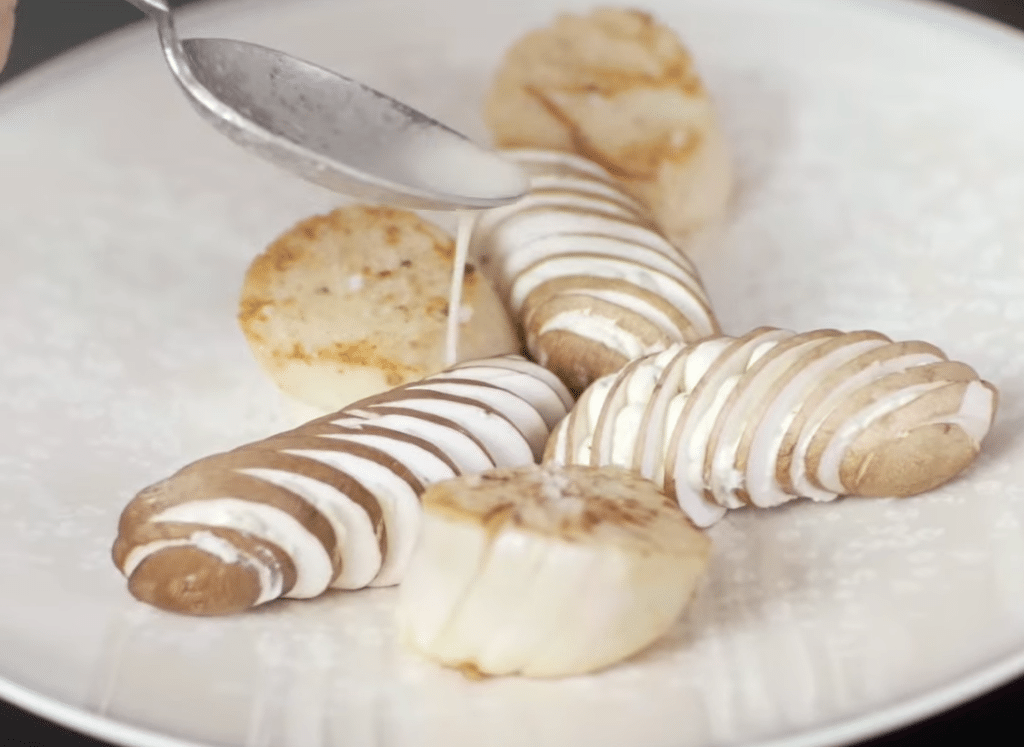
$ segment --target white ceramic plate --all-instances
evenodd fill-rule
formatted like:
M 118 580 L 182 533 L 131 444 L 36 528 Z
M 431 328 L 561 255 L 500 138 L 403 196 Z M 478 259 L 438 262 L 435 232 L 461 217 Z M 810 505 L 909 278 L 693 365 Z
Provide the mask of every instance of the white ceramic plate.
M 253 159 L 209 129 L 188 108 L 163 67 L 152 28 L 133 28 L 16 81 L 0 93 L 0 697 L 111 741 L 135 745 L 493 747 L 680 747 L 741 744 L 826 745 L 863 737 L 946 708 L 1024 672 L 1024 96 L 1024 38 L 966 15 L 897 0 L 649 0 L 646 4 L 687 39 L 717 100 L 737 157 L 741 193 L 721 246 L 700 260 L 727 331 L 759 326 L 869 328 L 937 343 L 1002 388 L 1002 410 L 980 461 L 964 478 L 923 498 L 796 505 L 770 513 L 735 513 L 712 531 L 718 548 L 709 580 L 683 625 L 647 653 L 604 674 L 561 682 L 468 681 L 406 655 L 394 642 L 388 589 L 278 605 L 236 619 L 198 620 L 164 615 L 133 602 L 107 556 L 118 514 L 135 491 L 193 458 L 268 434 L 286 422 L 277 394 L 257 369 L 233 320 L 237 290 L 248 259 L 291 222 L 334 205 L 336 198 Z M 184 34 L 235 36 L 281 48 L 360 77 L 482 138 L 478 102 L 501 51 L 524 30 L 579 2 L 452 0 L 257 0 L 199 7 L 181 19 Z

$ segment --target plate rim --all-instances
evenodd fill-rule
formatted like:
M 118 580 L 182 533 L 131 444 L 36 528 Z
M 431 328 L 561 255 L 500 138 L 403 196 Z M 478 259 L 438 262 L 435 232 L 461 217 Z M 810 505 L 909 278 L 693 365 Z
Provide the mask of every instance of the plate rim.
M 851 717 L 821 724 L 795 733 L 744 743 L 743 747 L 836 747 L 878 737 L 923 721 L 985 695 L 1024 675 L 1024 644 L 1019 650 L 973 667 L 951 681 L 931 687 L 886 706 Z M 242 747 L 175 736 L 114 718 L 65 701 L 0 675 L 0 699 L 34 716 L 92 738 L 129 747 Z M 990 42 L 1024 60 L 1024 31 L 975 11 L 937 0 L 840 0 L 847 7 L 859 7 L 873 13 L 893 14 L 918 21 L 931 21 L 948 30 L 960 31 Z M 64 73 L 80 68 L 84 62 L 119 53 L 147 32 L 145 21 L 137 21 L 96 37 L 19 75 L 0 88 L 0 97 L 13 102 L 22 97 L 30 98 L 35 89 L 45 87 Z M 177 10 L 179 15 L 219 13 L 232 6 L 243 5 L 247 0 L 210 0 Z M 811 0 L 790 0 L 799 3 Z

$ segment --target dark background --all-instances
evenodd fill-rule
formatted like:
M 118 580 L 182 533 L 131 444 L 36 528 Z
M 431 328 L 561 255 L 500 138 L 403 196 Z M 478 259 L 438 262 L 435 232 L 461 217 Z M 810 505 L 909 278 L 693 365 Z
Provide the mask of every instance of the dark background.
M 0 76 L 0 83 L 57 54 L 98 35 L 143 17 L 142 13 L 123 0 L 20 0 L 17 13 L 17 24 L 8 66 Z M 984 697 L 927 721 L 862 744 L 858 747 L 935 747 L 947 744 L 975 745 L 981 743 L 1001 745 L 1024 745 L 1024 727 L 1015 716 L 1024 701 L 1024 676 L 1016 681 Z M 0 701 L 0 744 L 21 747 L 109 747 L 106 743 L 80 736 Z M 1024 29 L 1024 0 L 946 0 L 951 4 L 963 7 Z M 177 7 L 198 0 L 170 0 L 171 5 Z M 1024 97 L 1024 80 L 1020 92 Z

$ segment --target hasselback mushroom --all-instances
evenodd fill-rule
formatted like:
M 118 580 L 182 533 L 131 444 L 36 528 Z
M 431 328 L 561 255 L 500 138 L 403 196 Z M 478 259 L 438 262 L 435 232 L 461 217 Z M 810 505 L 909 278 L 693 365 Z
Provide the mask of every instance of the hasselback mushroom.
M 594 381 L 548 441 L 545 459 L 561 464 L 623 465 L 662 485 L 700 527 L 713 524 L 730 508 L 776 506 L 799 496 L 825 502 L 840 495 L 909 496 L 932 489 L 955 477 L 973 461 L 992 422 L 998 400 L 995 386 L 980 379 L 971 366 L 950 360 L 935 346 L 922 342 L 894 342 L 880 332 L 820 330 L 800 334 L 766 326 L 739 338 L 718 337 L 633 361 L 617 373 Z
M 628 195 L 604 169 L 581 157 L 556 151 L 512 150 L 505 153 L 530 173 L 532 189 L 521 201 L 482 213 L 474 230 L 472 252 L 503 299 L 512 318 L 517 321 L 531 357 L 558 374 L 570 389 L 578 392 L 599 376 L 614 372 L 633 359 L 659 351 L 677 342 L 692 342 L 716 334 L 719 329 L 697 269 L 689 257 L 658 230 L 644 206 Z
M 538 460 L 550 431 L 571 407 L 572 397 L 552 373 L 516 355 L 467 362 L 425 379 L 358 402 L 295 429 L 193 462 L 170 477 L 142 490 L 123 510 L 113 551 L 114 562 L 127 578 L 130 592 L 141 600 L 170 611 L 206 615 L 235 613 L 280 597 L 310 598 L 330 588 L 350 589 L 399 583 L 418 535 L 420 517 L 419 495 L 433 482 L 487 469 L 532 464 Z

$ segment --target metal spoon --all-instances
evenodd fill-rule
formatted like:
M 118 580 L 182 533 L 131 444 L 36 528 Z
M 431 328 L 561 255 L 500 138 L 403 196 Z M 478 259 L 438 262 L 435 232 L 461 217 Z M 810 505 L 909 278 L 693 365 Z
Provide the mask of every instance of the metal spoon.
M 127 0 L 156 20 L 162 47 L 169 66 L 190 101 L 204 118 L 240 145 L 309 180 L 336 191 L 372 201 L 425 209 L 473 209 L 495 207 L 517 199 L 528 189 L 527 177 L 519 168 L 439 122 L 359 82 L 269 48 L 239 41 L 207 38 L 179 39 L 167 0 Z

